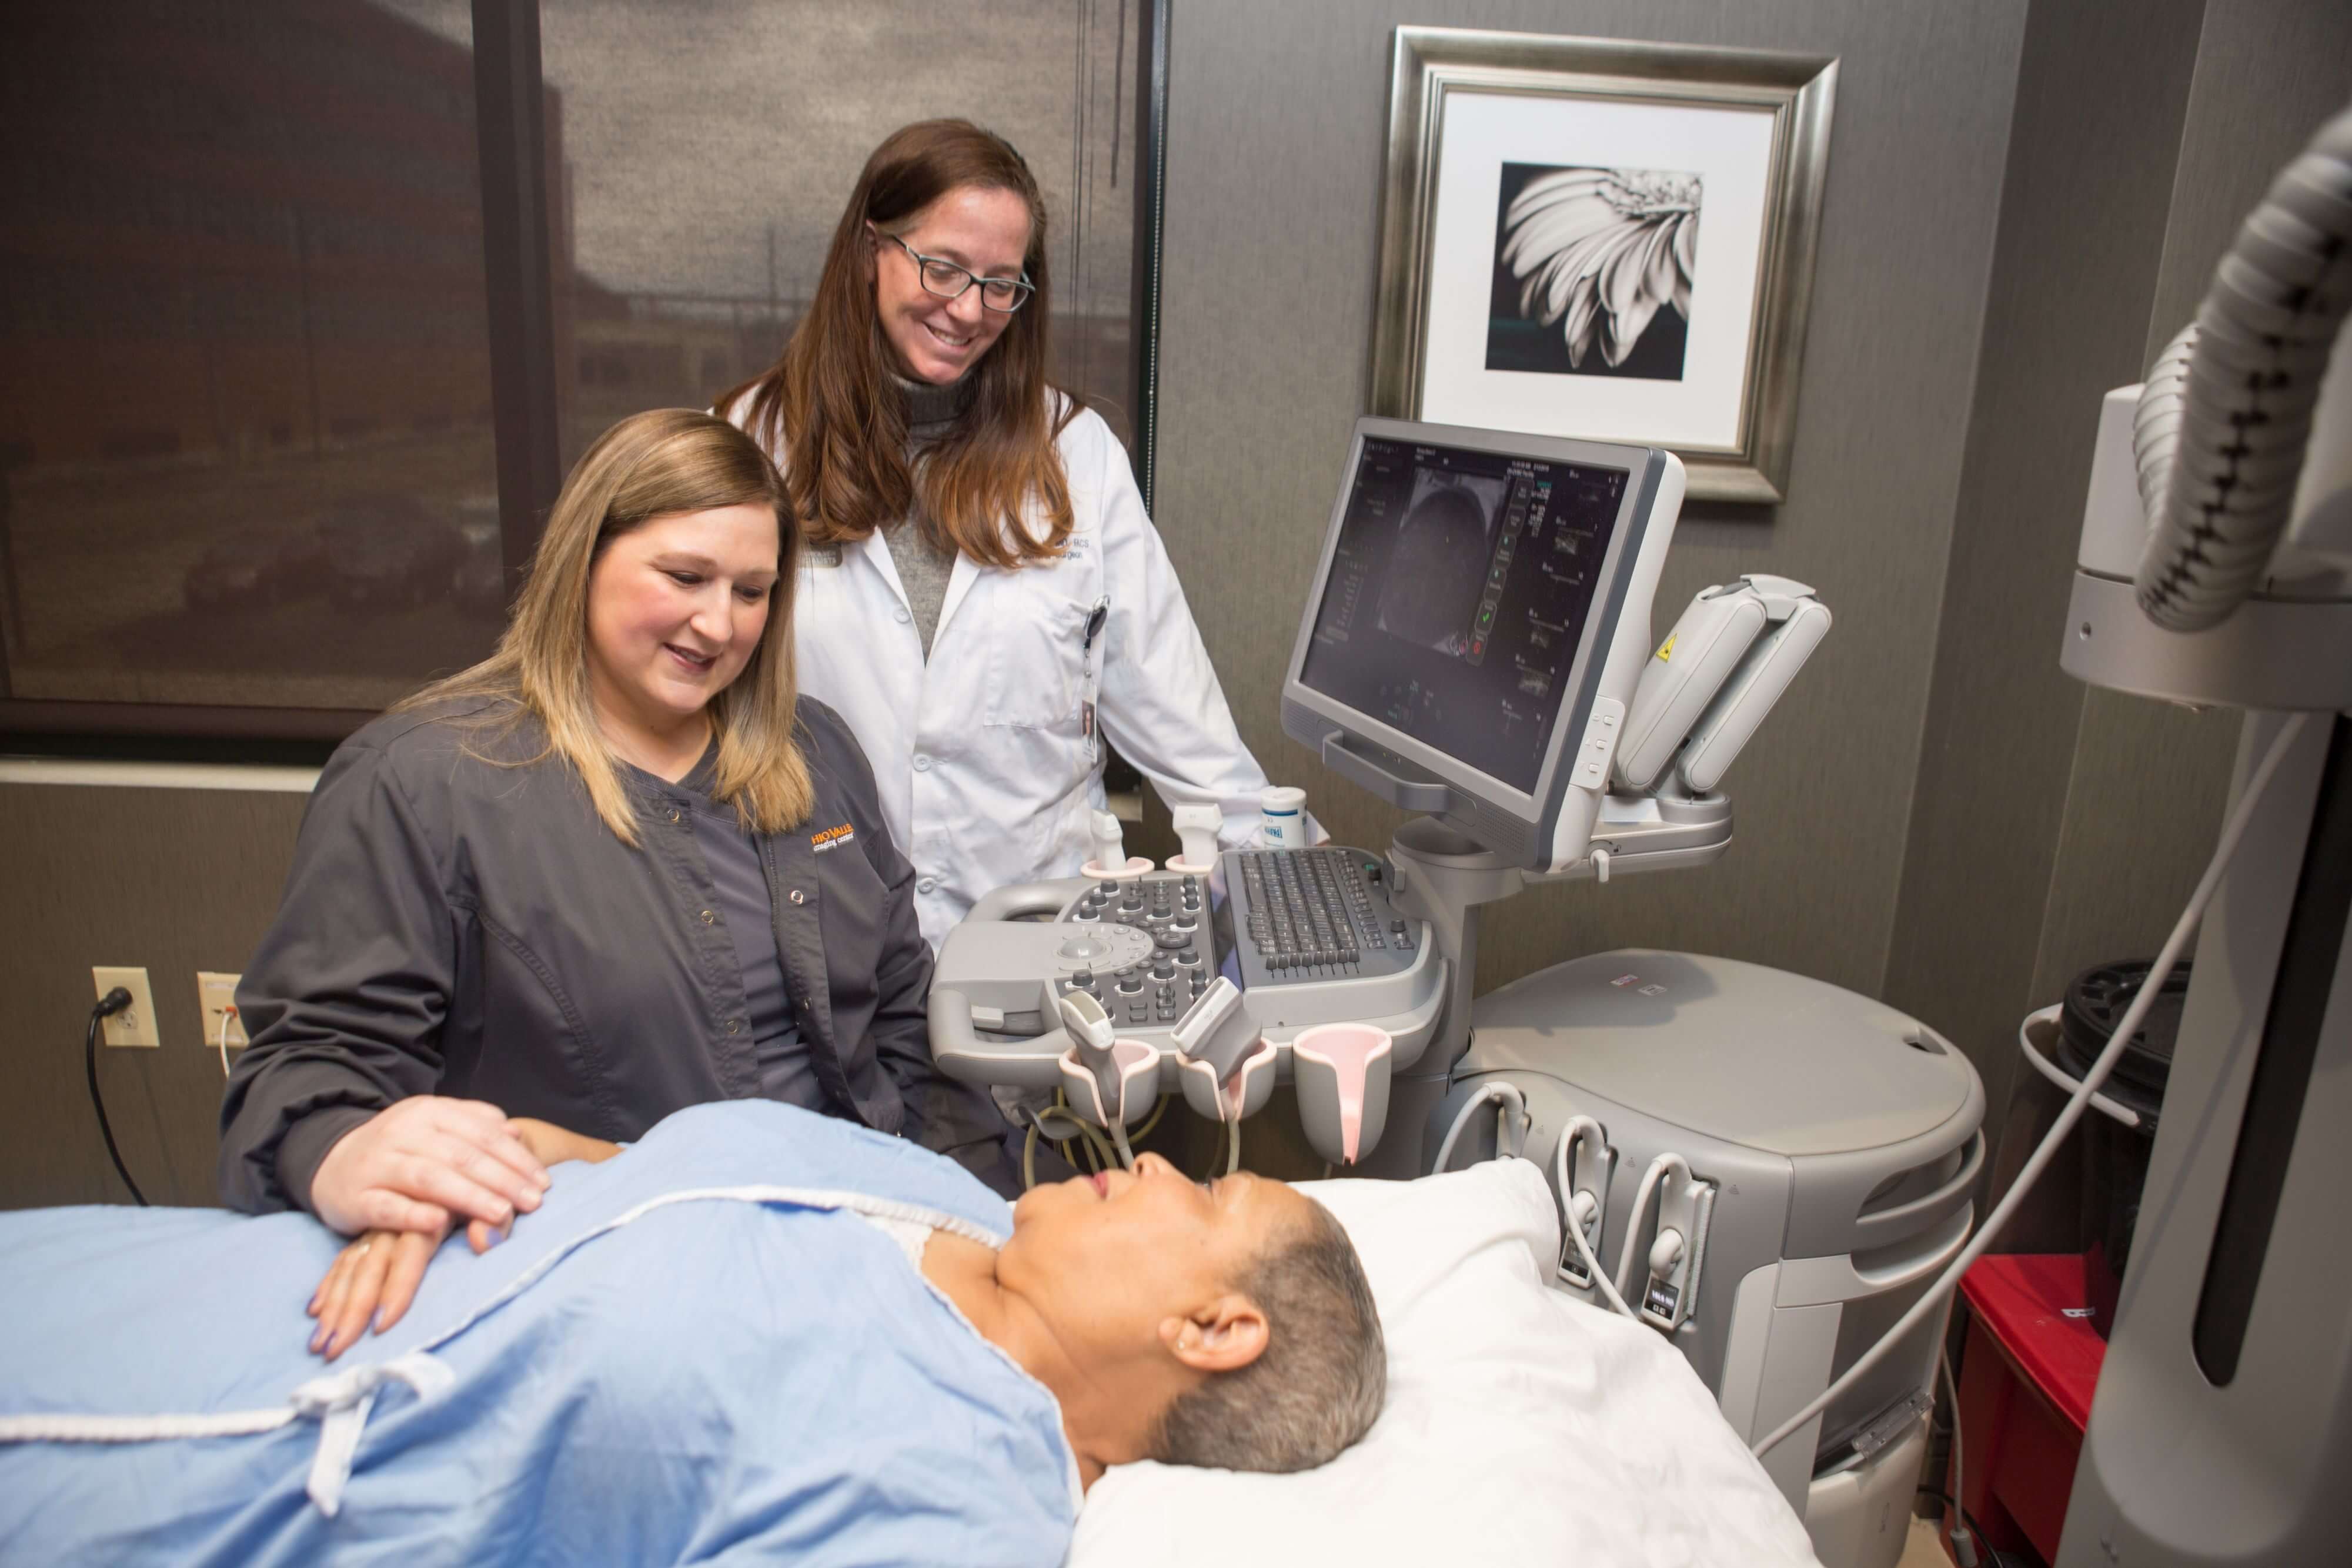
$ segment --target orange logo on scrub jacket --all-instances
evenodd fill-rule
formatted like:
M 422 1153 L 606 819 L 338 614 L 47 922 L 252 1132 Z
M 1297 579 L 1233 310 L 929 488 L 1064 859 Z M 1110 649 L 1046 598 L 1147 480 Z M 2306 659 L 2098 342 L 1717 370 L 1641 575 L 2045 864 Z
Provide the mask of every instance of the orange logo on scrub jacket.
M 840 844 L 853 841 L 855 838 L 854 825 L 849 822 L 812 834 L 812 842 L 814 852 L 821 852 L 830 850 Z

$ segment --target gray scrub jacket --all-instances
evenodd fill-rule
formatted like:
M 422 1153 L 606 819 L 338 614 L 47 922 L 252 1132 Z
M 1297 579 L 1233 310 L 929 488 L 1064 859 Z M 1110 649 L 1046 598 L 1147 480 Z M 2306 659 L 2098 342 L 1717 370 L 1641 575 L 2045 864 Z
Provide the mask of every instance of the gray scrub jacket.
M 323 771 L 306 814 L 280 913 L 244 974 L 236 998 L 252 1043 L 233 1071 L 223 1103 L 220 1183 L 226 1203 L 251 1213 L 309 1206 L 311 1179 L 334 1140 L 398 1098 L 426 1092 L 476 1099 L 597 1137 L 629 1142 L 672 1111 L 703 1102 L 759 1097 L 761 1082 L 735 951 L 686 800 L 625 769 L 643 841 L 632 849 L 606 829 L 569 765 L 540 756 L 545 733 L 530 717 L 488 727 L 464 720 L 511 711 L 497 702 L 474 701 L 379 718 L 341 745 Z M 910 865 L 889 839 L 868 761 L 837 714 L 803 697 L 797 725 L 816 800 L 807 822 L 760 840 L 777 940 L 800 1030 L 832 1113 L 950 1154 L 1001 1186 L 1005 1124 L 985 1093 L 940 1075 L 929 1054 L 925 1008 L 933 959 L 917 927 Z

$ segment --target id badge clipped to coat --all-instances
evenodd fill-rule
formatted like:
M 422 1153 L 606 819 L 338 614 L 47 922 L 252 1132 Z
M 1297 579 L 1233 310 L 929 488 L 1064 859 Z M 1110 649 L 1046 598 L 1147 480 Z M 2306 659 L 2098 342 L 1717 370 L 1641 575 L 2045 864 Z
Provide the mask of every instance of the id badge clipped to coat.
M 1087 765 L 1090 769 L 1103 765 L 1103 751 L 1097 712 L 1100 655 L 1095 651 L 1103 639 L 1103 630 L 1108 618 L 1108 601 L 1107 597 L 1097 601 L 1085 622 L 1082 647 L 1083 687 L 1080 712 L 1081 734 L 1086 746 Z

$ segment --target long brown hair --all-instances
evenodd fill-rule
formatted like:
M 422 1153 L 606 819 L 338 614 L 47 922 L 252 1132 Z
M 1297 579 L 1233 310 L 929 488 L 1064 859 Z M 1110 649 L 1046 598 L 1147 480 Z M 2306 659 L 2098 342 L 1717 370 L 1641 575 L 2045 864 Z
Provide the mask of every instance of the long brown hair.
M 547 754 L 561 757 L 581 779 L 601 819 L 625 843 L 639 842 L 635 816 L 595 714 L 588 666 L 587 607 L 593 564 L 608 543 L 656 517 L 757 502 L 774 508 L 779 536 L 778 574 L 761 642 L 742 673 L 707 706 L 718 745 L 716 798 L 731 802 L 747 829 L 778 832 L 803 821 L 814 806 L 813 783 L 794 735 L 796 687 L 791 619 L 798 544 L 788 495 L 772 464 L 742 430 L 695 410 L 664 409 L 631 415 L 600 436 L 574 465 L 553 507 L 507 628 L 488 660 L 427 686 L 398 706 L 402 709 L 475 696 L 507 699 L 484 710 L 480 722 L 499 725 L 528 712 L 545 727 Z
M 907 125 L 886 139 L 868 159 L 835 230 L 811 308 L 773 368 L 722 397 L 717 405 L 782 460 L 792 501 L 814 544 L 862 539 L 917 507 L 929 538 L 984 565 L 1008 568 L 1060 554 L 1072 527 L 1071 494 L 1055 439 L 1082 406 L 1076 396 L 1049 388 L 1045 380 L 1051 309 L 1046 213 L 1038 185 L 1022 157 L 1003 139 L 963 120 L 935 120 Z M 905 408 L 887 380 L 892 361 L 876 308 L 867 226 L 893 237 L 912 229 L 930 204 L 957 188 L 975 187 L 1010 191 L 1026 203 L 1031 221 L 1024 269 L 1034 291 L 975 368 L 971 403 L 953 430 L 909 465 Z M 1041 538 L 1023 518 L 1033 504 L 1045 528 Z

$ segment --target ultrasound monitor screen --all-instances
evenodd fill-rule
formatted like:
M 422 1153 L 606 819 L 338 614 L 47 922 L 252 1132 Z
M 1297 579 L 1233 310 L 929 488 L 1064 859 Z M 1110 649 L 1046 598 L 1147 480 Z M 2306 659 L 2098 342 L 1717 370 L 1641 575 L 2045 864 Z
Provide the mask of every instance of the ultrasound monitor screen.
M 1557 723 L 1631 476 L 1623 469 L 1366 436 L 1299 676 L 1303 685 L 1523 792 L 1533 794 Z

